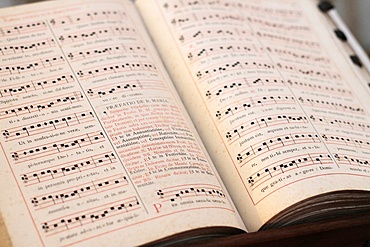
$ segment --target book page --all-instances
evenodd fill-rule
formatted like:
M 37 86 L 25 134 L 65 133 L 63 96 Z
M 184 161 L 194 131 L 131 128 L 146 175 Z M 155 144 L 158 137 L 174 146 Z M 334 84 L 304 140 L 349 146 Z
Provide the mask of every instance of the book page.
M 143 244 L 177 233 L 201 227 L 243 227 L 235 209 L 192 125 L 144 28 L 132 2 L 117 0 L 85 1 L 60 1 L 0 10 L 0 81 L 0 165 L 0 184 L 2 191 L 0 198 L 0 209 L 14 246 L 23 246 L 30 243 L 34 246 L 122 246 Z
M 168 69 L 188 110 L 241 214 L 249 230 L 256 231 L 273 216 L 288 207 L 306 198 L 327 192 L 350 189 L 370 190 L 370 153 L 369 96 L 348 62 L 348 57 L 333 39 L 334 35 L 324 16 L 317 8 L 314 1 L 276 0 L 226 1 L 173 1 L 161 0 L 155 1 L 138 0 L 138 6 Z

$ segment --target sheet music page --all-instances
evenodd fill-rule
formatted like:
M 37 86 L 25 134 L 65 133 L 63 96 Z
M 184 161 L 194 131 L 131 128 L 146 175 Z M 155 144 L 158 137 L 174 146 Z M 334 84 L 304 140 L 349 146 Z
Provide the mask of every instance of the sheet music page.
M 164 0 L 152 1 L 138 0 L 138 6 L 171 75 L 207 147 L 249 230 L 255 231 L 268 220 L 285 208 L 311 196 L 342 189 L 370 189 L 370 153 L 369 96 L 347 62 L 343 53 L 333 40 L 332 30 L 328 28 L 327 21 L 312 1 L 282 0 L 218 1 Z
M 180 232 L 200 227 L 215 226 L 243 227 L 229 196 L 223 187 L 172 84 L 149 38 L 132 2 L 119 0 L 100 1 L 61 1 L 0 10 L 0 128 L 0 165 L 0 185 L 1 189 L 0 208 L 15 247 L 31 243 L 35 246 L 117 246 L 138 245 Z

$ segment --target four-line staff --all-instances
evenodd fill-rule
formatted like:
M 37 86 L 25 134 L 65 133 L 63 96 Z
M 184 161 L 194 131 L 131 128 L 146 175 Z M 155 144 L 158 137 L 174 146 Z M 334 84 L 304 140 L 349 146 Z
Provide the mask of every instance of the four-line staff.
M 265 184 L 269 180 L 279 175 L 298 168 L 305 168 L 314 166 L 316 167 L 320 165 L 327 165 L 336 166 L 330 154 L 324 153 L 306 153 L 308 154 L 294 156 L 277 161 L 262 168 L 252 174 L 248 177 L 247 182 L 252 189 L 253 190 L 258 188 L 258 186 Z M 296 173 L 300 174 L 304 171 L 301 169 Z
M 72 215 L 67 215 L 60 219 L 53 219 L 47 222 L 42 223 L 41 227 L 48 236 L 71 229 L 83 226 L 115 216 L 137 210 L 141 208 L 139 201 L 136 196 L 132 196 L 127 198 L 97 207 L 92 207 L 82 212 L 77 213 Z
M 309 53 L 297 52 L 298 51 L 292 49 L 284 48 L 269 46 L 265 46 L 266 51 L 270 54 L 275 54 L 281 57 L 282 58 L 289 58 L 300 59 L 304 61 L 308 61 L 316 63 L 329 64 L 330 64 L 330 60 L 329 58 L 325 56 L 315 55 Z
M 24 104 L 8 107 L 10 108 L 1 108 L 0 111 L 0 119 L 10 118 L 11 117 L 38 112 L 58 106 L 60 106 L 68 104 L 73 104 L 82 101 L 84 97 L 83 96 L 80 92 L 72 92 L 72 93 L 60 96 L 57 96 L 57 98 L 49 98 L 37 103 L 32 103 L 32 102 Z
M 185 200 L 194 197 L 199 197 L 206 196 L 225 198 L 225 195 L 221 188 L 214 185 L 206 184 L 183 184 L 185 185 L 180 185 L 172 187 L 164 188 L 156 191 L 157 195 L 162 201 L 173 202 L 177 200 Z
M 37 51 L 56 46 L 55 41 L 53 38 L 47 38 L 45 39 L 33 41 L 29 43 L 14 44 L 12 45 L 0 47 L 0 55 L 7 56 L 5 55 L 19 54 L 23 54 L 29 52 Z
M 276 68 L 285 72 L 298 74 L 305 75 L 317 78 L 320 78 L 334 80 L 338 80 L 342 77 L 339 73 L 335 72 L 329 72 L 328 70 L 320 69 L 316 69 L 318 68 L 312 69 L 311 67 L 302 65 L 296 65 L 295 63 L 283 62 L 280 62 L 276 63 Z
M 247 103 L 243 103 L 243 104 L 236 106 L 227 107 L 227 109 L 221 110 L 216 111 L 215 115 L 218 120 L 223 121 L 229 116 L 236 114 L 236 112 L 243 111 L 247 111 L 247 109 L 254 107 L 270 105 L 283 104 L 296 104 L 295 98 L 289 95 L 285 95 L 279 96 L 280 95 L 275 95 L 273 96 L 263 96 L 259 98 L 253 97 L 249 97 Z
M 357 130 L 364 131 L 370 131 L 370 125 L 369 123 L 354 121 L 350 121 L 339 118 L 341 117 L 334 118 L 321 116 L 315 115 L 310 115 L 309 118 L 311 121 L 321 125 L 329 125 L 327 124 L 337 127 L 347 129 Z
M 43 31 L 47 29 L 46 23 L 42 21 L 38 21 L 40 22 L 36 22 L 22 25 L 10 26 L 4 26 L 0 28 L 0 37 L 3 36 L 7 36 L 5 37 L 16 35 L 30 33 L 35 33 L 41 31 Z
M 83 147 L 91 145 L 97 143 L 102 142 L 105 138 L 103 132 L 99 131 L 88 133 L 70 138 L 59 140 L 58 143 L 53 142 L 44 144 L 45 145 L 32 147 L 22 150 L 18 150 L 10 154 L 15 163 L 20 163 L 26 161 L 35 159 L 37 157 L 42 157 L 46 154 L 51 155 L 49 154 L 54 154 L 64 152 L 69 150 Z M 58 134 L 51 134 L 50 137 L 58 136 Z M 48 138 L 48 136 L 45 137 Z
M 354 156 L 340 155 L 336 153 L 332 155 L 327 153 L 308 153 L 303 155 L 299 155 L 277 161 L 256 171 L 248 177 L 247 182 L 253 191 L 261 185 L 265 185 L 267 181 L 281 174 L 287 173 L 290 171 L 294 171 L 299 175 L 304 174 L 315 171 L 309 168 L 320 169 L 323 171 L 331 170 L 327 167 L 348 166 L 358 168 L 370 168 L 370 162 L 367 158 Z M 298 170 L 298 168 L 302 168 Z
M 288 146 L 300 144 L 317 143 L 321 143 L 319 136 L 315 133 L 293 133 L 266 139 L 253 145 L 249 146 L 236 155 L 235 159 L 239 162 L 239 166 L 242 167 L 248 163 L 251 160 L 269 151 Z
M 159 80 L 125 80 L 125 82 L 112 83 L 108 84 L 99 85 L 95 86 L 97 87 L 89 88 L 86 92 L 90 99 L 96 98 L 100 98 L 108 96 L 112 94 L 116 94 L 125 92 L 145 90 L 157 90 L 166 91 L 168 90 L 163 83 Z
M 259 31 L 258 30 L 255 34 L 259 37 L 263 38 L 265 40 L 269 40 L 273 42 L 281 42 L 286 44 L 289 45 L 304 47 L 312 50 L 316 49 L 320 49 L 320 43 L 315 41 L 299 38 L 294 38 L 287 36 L 280 35 L 276 34 Z
M 243 92 L 240 90 L 247 89 L 252 89 L 254 85 L 255 86 L 261 87 L 261 86 L 265 87 L 272 86 L 280 86 L 284 85 L 284 81 L 280 78 L 276 77 L 260 77 L 256 78 L 252 78 L 254 79 L 246 78 L 233 80 L 231 81 L 227 84 L 223 86 L 221 86 L 217 85 L 216 87 L 206 91 L 205 96 L 209 99 L 217 99 L 219 95 L 220 96 L 224 94 L 227 96 L 228 93 L 237 92 Z
M 72 114 L 46 120 L 30 124 L 27 126 L 22 126 L 7 129 L 1 131 L 4 137 L 6 142 L 18 139 L 27 136 L 27 137 L 32 136 L 52 130 L 61 129 L 89 122 L 94 120 L 94 116 L 92 112 L 88 111 L 86 112 L 74 113 Z
M 323 108 L 332 109 L 339 111 L 349 112 L 357 114 L 365 115 L 365 111 L 358 105 L 344 105 L 344 104 L 331 101 L 308 98 L 298 97 L 298 100 L 303 104 L 301 105 L 306 105 Z
M 261 129 L 273 126 L 278 126 L 281 124 L 287 124 L 308 123 L 307 118 L 301 114 L 295 114 L 291 114 L 281 115 L 272 115 L 259 117 L 244 123 L 227 132 L 226 132 L 225 136 L 229 142 L 231 144 L 258 129 Z
M 143 70 L 152 71 L 156 71 L 156 67 L 153 63 L 149 62 L 144 63 L 142 62 L 133 62 L 129 63 L 125 63 L 108 65 L 102 65 L 105 67 L 91 68 L 87 68 L 83 70 L 80 70 L 76 73 L 82 81 L 83 80 L 93 78 L 100 76 L 109 74 L 116 73 L 131 71 L 139 71 Z
M 236 34 L 243 34 L 245 39 L 249 41 L 248 36 L 252 36 L 252 32 L 248 29 L 238 28 L 240 27 L 227 28 L 217 29 L 210 27 L 199 27 L 199 30 L 194 33 L 195 32 L 189 33 L 185 33 L 179 36 L 178 40 L 184 45 L 193 41 L 199 38 L 213 38 L 219 36 L 225 36 L 231 38 Z
M 120 44 L 116 44 L 116 45 L 97 47 L 93 49 L 89 49 L 81 51 L 71 52 L 70 51 L 67 55 L 68 59 L 72 62 L 84 60 L 90 58 L 94 58 L 99 56 L 117 54 L 125 54 L 129 53 L 138 54 L 146 54 L 147 52 L 145 47 L 136 44 L 128 45 Z
M 233 15 L 228 14 L 222 15 L 214 14 L 216 15 L 211 14 L 199 15 L 192 13 L 188 15 L 181 18 L 174 18 L 171 20 L 171 24 L 176 27 L 180 27 L 184 24 L 191 22 L 202 21 L 200 22 L 211 21 L 220 21 L 239 22 L 244 22 L 247 20 L 242 15 L 232 14 Z
M 58 37 L 58 41 L 60 42 L 62 46 L 67 44 L 71 44 L 71 43 L 89 40 L 99 38 L 108 37 L 114 35 L 131 35 L 133 36 L 136 32 L 134 28 L 133 28 L 120 25 L 118 26 L 112 26 L 107 28 L 101 29 L 96 29 L 84 30 L 84 31 L 68 35 L 62 35 Z
M 325 142 L 329 144 L 335 145 L 339 145 L 350 146 L 363 149 L 370 149 L 370 141 L 365 139 L 356 138 L 356 139 L 348 137 L 341 136 L 337 136 L 325 134 L 321 134 L 322 137 Z
M 27 62 L 24 63 L 26 64 L 18 65 L 9 65 L 0 67 L 0 76 L 9 75 L 14 75 L 21 74 L 25 72 L 35 71 L 41 69 L 52 67 L 66 63 L 63 56 L 58 56 L 56 57 L 38 59 L 37 61 Z
M 217 55 L 224 54 L 232 52 L 244 53 L 249 54 L 258 54 L 259 52 L 257 48 L 253 45 L 246 46 L 244 42 L 240 42 L 239 44 L 224 46 L 218 46 L 206 48 L 204 48 L 198 51 L 189 52 L 188 54 L 188 58 L 190 62 L 190 64 L 197 61 L 203 57 L 207 57 L 211 55 Z
M 249 17 L 245 18 L 251 23 L 254 23 L 253 27 L 254 26 L 258 26 L 258 25 L 263 27 L 272 28 L 279 30 L 279 29 L 284 32 L 289 32 L 300 33 L 300 35 L 311 34 L 312 30 L 311 29 L 308 25 L 290 24 L 279 23 L 279 25 L 275 20 L 274 22 L 259 18 L 255 17 Z
M 61 86 L 68 83 L 74 82 L 74 79 L 73 75 L 69 74 L 61 74 L 63 75 L 58 75 L 51 77 L 40 79 L 33 81 L 33 80 L 25 82 L 13 84 L 12 85 L 0 86 L 0 97 L 4 97 L 13 96 L 30 92 L 41 90 L 52 87 Z
M 279 17 L 291 17 L 289 18 L 298 17 L 302 17 L 302 12 L 298 10 L 292 9 L 288 11 L 281 9 L 277 9 L 266 7 L 262 7 L 255 5 L 250 5 L 250 3 L 245 1 L 244 2 L 222 1 L 207 1 L 209 2 L 201 1 L 190 1 L 176 0 L 172 0 L 163 4 L 163 6 L 166 12 L 170 12 L 174 11 L 178 9 L 186 9 L 186 7 L 192 8 L 194 6 L 197 8 L 204 8 L 206 5 L 206 9 L 210 8 L 223 9 L 229 9 L 233 10 L 233 8 L 237 8 L 241 10 L 247 10 L 252 11 L 255 13 L 267 14 L 268 16 Z
M 83 158 L 72 160 L 69 162 L 50 167 L 37 170 L 26 173 L 20 175 L 20 179 L 26 186 L 30 186 L 39 183 L 55 179 L 61 177 L 63 177 L 89 170 L 107 165 L 115 164 L 117 161 L 115 154 L 110 152 L 105 153 L 97 154 Z M 45 160 L 39 163 L 49 163 Z M 38 164 L 38 162 L 35 163 Z
M 351 90 L 347 88 L 343 88 L 338 86 L 334 87 L 330 85 L 323 85 L 319 82 L 309 82 L 297 81 L 296 79 L 293 81 L 289 79 L 285 82 L 293 88 L 296 88 L 308 90 L 317 92 L 321 92 L 334 93 L 343 96 L 353 97 L 352 92 Z
M 125 12 L 117 11 L 106 11 L 102 10 L 104 11 L 98 11 L 83 13 L 84 14 L 62 16 L 55 19 L 56 18 L 49 20 L 50 24 L 54 27 L 63 27 L 68 26 L 74 24 L 79 24 L 92 21 L 105 20 L 126 20 L 126 16 L 127 17 Z
M 112 176 L 103 178 L 86 183 L 77 185 L 79 187 L 73 186 L 74 187 L 65 188 L 62 190 L 46 193 L 48 194 L 39 195 L 35 196 L 30 199 L 33 206 L 38 210 L 51 206 L 64 203 L 69 201 L 82 198 L 93 195 L 97 195 L 99 193 L 108 191 L 114 189 L 119 188 L 123 189 L 128 183 L 127 177 L 121 174 L 117 174 Z
M 249 61 L 238 61 L 231 63 L 223 63 L 219 65 L 215 64 L 213 70 L 212 68 L 201 71 L 196 72 L 196 77 L 202 81 L 206 76 L 211 77 L 215 74 L 218 74 L 223 72 L 226 71 L 238 69 L 273 69 L 274 67 L 270 62 L 264 61 L 252 61 L 252 62 L 248 60 Z
M 361 167 L 370 168 L 370 159 L 367 157 L 361 157 L 354 155 L 341 155 L 336 153 L 335 152 L 333 156 L 339 165 L 347 165 L 355 167 Z

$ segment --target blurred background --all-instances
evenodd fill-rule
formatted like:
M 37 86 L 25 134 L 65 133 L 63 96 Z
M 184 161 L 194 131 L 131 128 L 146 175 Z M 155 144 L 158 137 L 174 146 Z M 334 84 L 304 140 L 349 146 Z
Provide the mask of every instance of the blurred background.
M 349 28 L 353 34 L 361 44 L 367 53 L 370 55 L 370 0 L 332 0 L 332 2 L 336 7 L 338 11 L 342 18 Z
M 370 56 L 370 0 L 330 0 L 336 7 L 338 11 L 342 18 L 364 49 Z M 42 1 L 43 0 L 0 0 L 0 7 L 4 7 L 8 6 L 21 4 L 33 2 Z

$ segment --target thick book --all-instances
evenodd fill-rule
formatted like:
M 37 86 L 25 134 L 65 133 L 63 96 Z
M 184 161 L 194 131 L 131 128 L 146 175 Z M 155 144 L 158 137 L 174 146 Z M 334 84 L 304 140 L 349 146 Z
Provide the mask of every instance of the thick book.
M 0 212 L 4 222 L 0 226 L 9 234 L 9 246 L 112 246 L 188 243 L 192 241 L 293 225 L 341 216 L 370 211 L 370 115 L 369 72 L 348 44 L 326 12 L 328 8 L 313 0 L 218 0 L 139 0 L 134 2 L 127 0 L 64 0 L 0 9 Z

